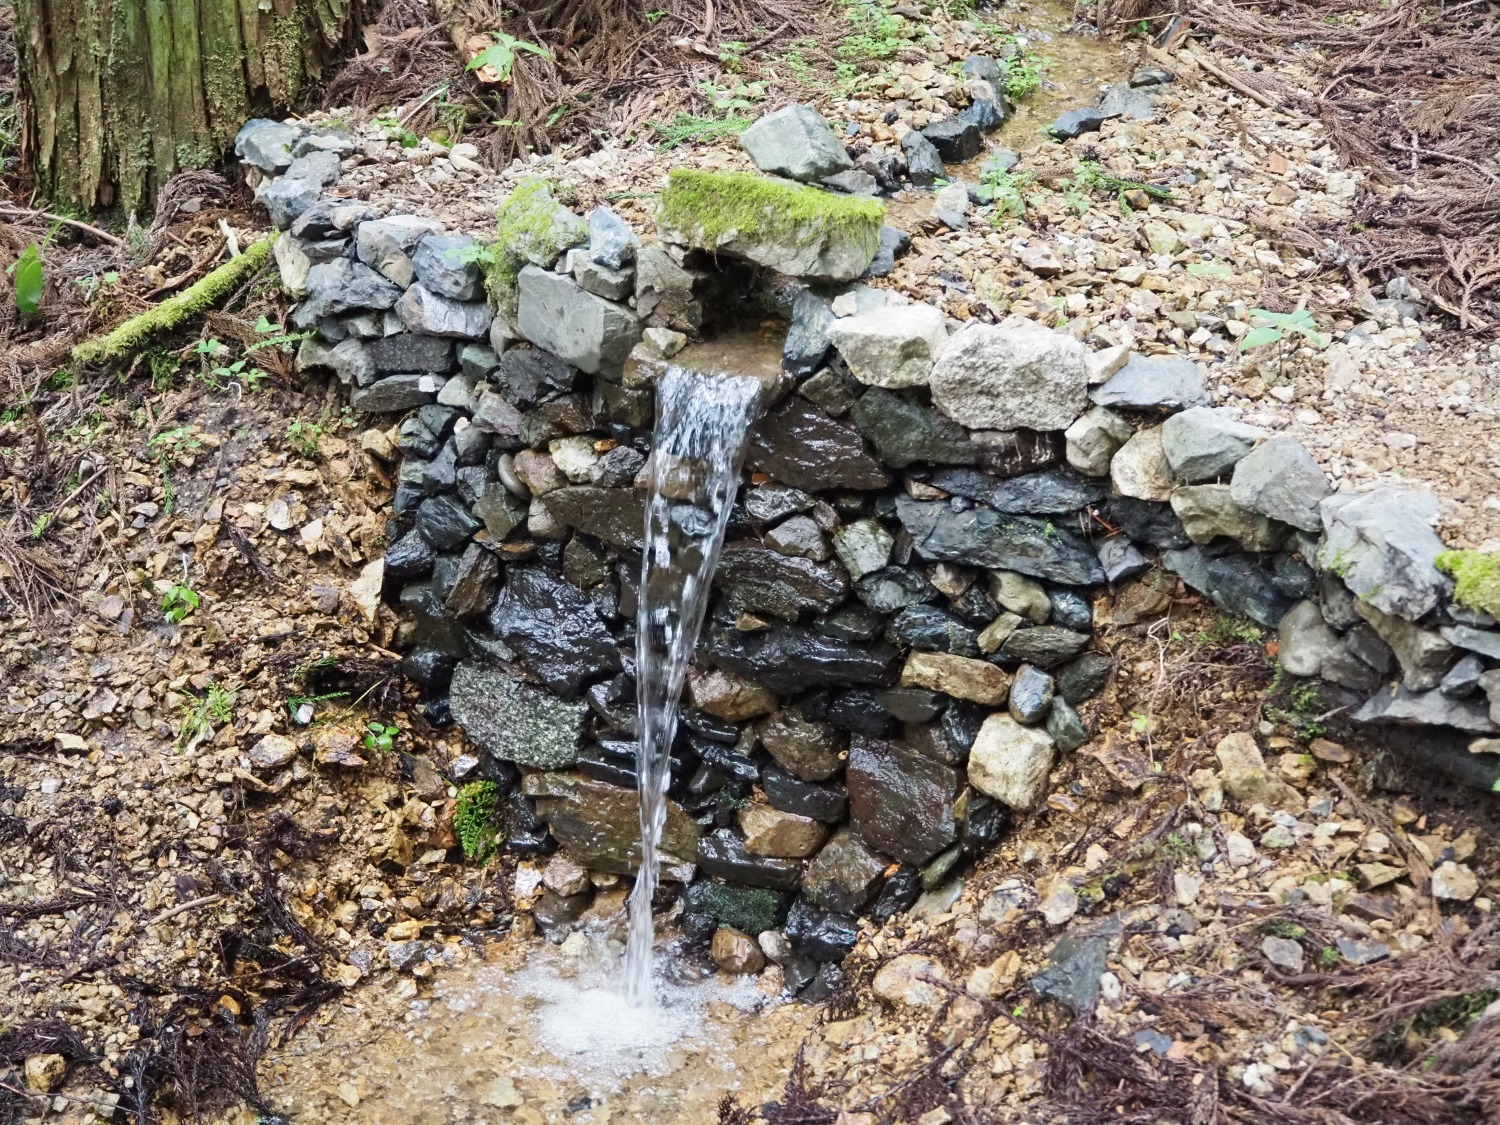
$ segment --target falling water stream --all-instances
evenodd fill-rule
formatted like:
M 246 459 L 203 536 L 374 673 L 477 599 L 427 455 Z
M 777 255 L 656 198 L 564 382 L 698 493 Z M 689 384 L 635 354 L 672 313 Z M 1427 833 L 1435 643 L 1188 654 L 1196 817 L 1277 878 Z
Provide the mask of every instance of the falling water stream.
M 675 366 L 668 368 L 659 383 L 637 621 L 638 778 L 643 852 L 639 874 L 629 900 L 629 925 L 625 964 L 625 995 L 631 1006 L 646 1006 L 654 1002 L 652 903 L 658 883 L 659 848 L 666 817 L 669 753 L 675 734 L 685 673 L 703 621 L 712 579 L 741 472 L 746 432 L 755 411 L 761 385 L 753 378 L 696 372 Z

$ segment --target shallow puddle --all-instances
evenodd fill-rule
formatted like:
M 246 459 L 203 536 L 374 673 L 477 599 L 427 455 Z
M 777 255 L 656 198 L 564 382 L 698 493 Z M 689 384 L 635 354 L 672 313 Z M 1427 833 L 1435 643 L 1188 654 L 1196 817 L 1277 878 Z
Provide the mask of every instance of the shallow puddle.
M 785 1084 L 798 1044 L 816 1017 L 816 1008 L 763 995 L 754 977 L 659 982 L 659 1005 L 650 1009 L 629 1008 L 619 990 L 618 945 L 571 941 L 564 951 L 535 939 L 521 952 L 498 946 L 487 961 L 476 958 L 440 972 L 418 998 L 367 997 L 336 1011 L 330 1010 L 273 1062 L 274 1076 L 266 1087 L 275 1105 L 279 1087 L 293 1095 L 284 1108 L 301 1121 L 358 1121 L 381 1125 L 424 1125 L 576 1122 L 580 1125 L 632 1122 L 712 1122 L 726 1093 L 751 1106 L 777 1096 Z

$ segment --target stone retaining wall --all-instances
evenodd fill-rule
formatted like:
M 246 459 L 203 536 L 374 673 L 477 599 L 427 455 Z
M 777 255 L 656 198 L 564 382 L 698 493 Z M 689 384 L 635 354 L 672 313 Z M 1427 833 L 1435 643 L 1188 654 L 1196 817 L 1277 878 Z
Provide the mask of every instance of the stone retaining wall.
M 727 927 L 759 934 L 796 990 L 853 946 L 857 916 L 891 917 L 1044 800 L 1053 763 L 1091 738 L 1077 708 L 1109 682 L 1111 659 L 1092 648 L 1095 594 L 1131 585 L 1139 605 L 1165 607 L 1177 578 L 1227 610 L 1279 631 L 1279 659 L 1289 675 L 1321 679 L 1360 722 L 1434 726 L 1475 736 L 1474 760 L 1493 777 L 1500 716 L 1500 632 L 1484 609 L 1456 604 L 1425 492 L 1335 493 L 1306 449 L 1209 406 L 1202 370 L 1174 356 L 1089 351 L 1072 336 L 1030 322 L 948 323 L 939 310 L 849 280 L 903 245 L 878 212 L 781 179 L 755 185 L 790 222 L 730 231 L 692 205 L 739 189 L 701 173 L 667 186 L 662 231 L 634 232 L 608 210 L 572 216 L 538 183 L 523 184 L 501 215 L 499 244 L 476 262 L 473 244 L 429 222 L 318 195 L 337 176 L 337 140 L 285 134 L 285 154 L 252 139 L 239 151 L 271 175 L 261 189 L 285 234 L 275 248 L 285 284 L 301 298 L 294 322 L 318 333 L 303 343 L 298 365 L 336 372 L 357 411 L 405 414 L 388 436 L 366 435 L 373 456 L 400 462 L 383 588 L 411 622 L 406 667 L 440 722 L 450 713 L 484 754 L 472 774 L 505 783 L 510 847 L 554 859 L 536 918 L 557 934 L 584 910 L 595 886 L 635 865 L 633 626 L 654 394 L 661 363 L 713 314 L 728 254 L 786 271 L 735 274 L 791 318 L 781 376 L 768 381 L 673 753 L 666 875 L 689 886 L 684 924 L 691 936 Z M 1479 606 L 1489 597 L 1485 559 L 1450 558 Z M 800 110 L 795 121 L 815 151 L 829 142 Z

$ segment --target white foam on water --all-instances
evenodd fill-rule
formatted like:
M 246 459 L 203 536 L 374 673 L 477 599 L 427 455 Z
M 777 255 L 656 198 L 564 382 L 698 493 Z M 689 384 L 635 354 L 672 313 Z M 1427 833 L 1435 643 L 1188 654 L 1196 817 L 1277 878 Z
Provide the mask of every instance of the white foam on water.
M 663 1077 L 682 1067 L 694 1054 L 730 1050 L 734 1030 L 714 1008 L 724 1004 L 740 1013 L 751 1013 L 778 1002 L 760 993 L 752 976 L 729 980 L 716 976 L 696 983 L 654 979 L 654 1004 L 633 1006 L 621 988 L 619 944 L 592 936 L 587 956 L 570 960 L 549 946 L 535 950 L 521 969 L 512 973 L 495 966 L 485 967 L 470 986 L 446 993 L 439 984 L 439 1001 L 455 1016 L 470 1015 L 497 1019 L 512 1026 L 529 1021 L 528 1034 L 523 1037 L 532 1054 L 515 1060 L 513 1074 L 533 1073 L 616 1089 L 633 1076 Z

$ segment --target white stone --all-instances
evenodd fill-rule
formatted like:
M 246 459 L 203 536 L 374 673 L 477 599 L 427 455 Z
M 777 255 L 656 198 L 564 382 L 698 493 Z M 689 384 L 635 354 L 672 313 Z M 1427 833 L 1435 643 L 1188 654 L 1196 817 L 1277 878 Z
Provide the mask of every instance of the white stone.
M 1005 712 L 990 715 L 983 724 L 971 750 L 968 768 L 969 781 L 975 788 L 1014 809 L 1025 811 L 1039 803 L 1045 793 L 1055 749 L 1051 738 L 1040 728 L 1023 726 Z
M 1083 346 L 1072 337 L 1032 322 L 1011 320 L 1000 326 L 970 324 L 951 337 L 932 368 L 930 383 L 934 404 L 945 414 L 971 429 L 996 430 L 1032 429 L 1065 430 L 1087 405 L 1087 382 Z
M 829 339 L 844 359 L 855 378 L 866 384 L 891 389 L 927 385 L 935 358 L 948 340 L 943 313 L 927 303 L 884 308 L 836 320 L 829 328 Z

